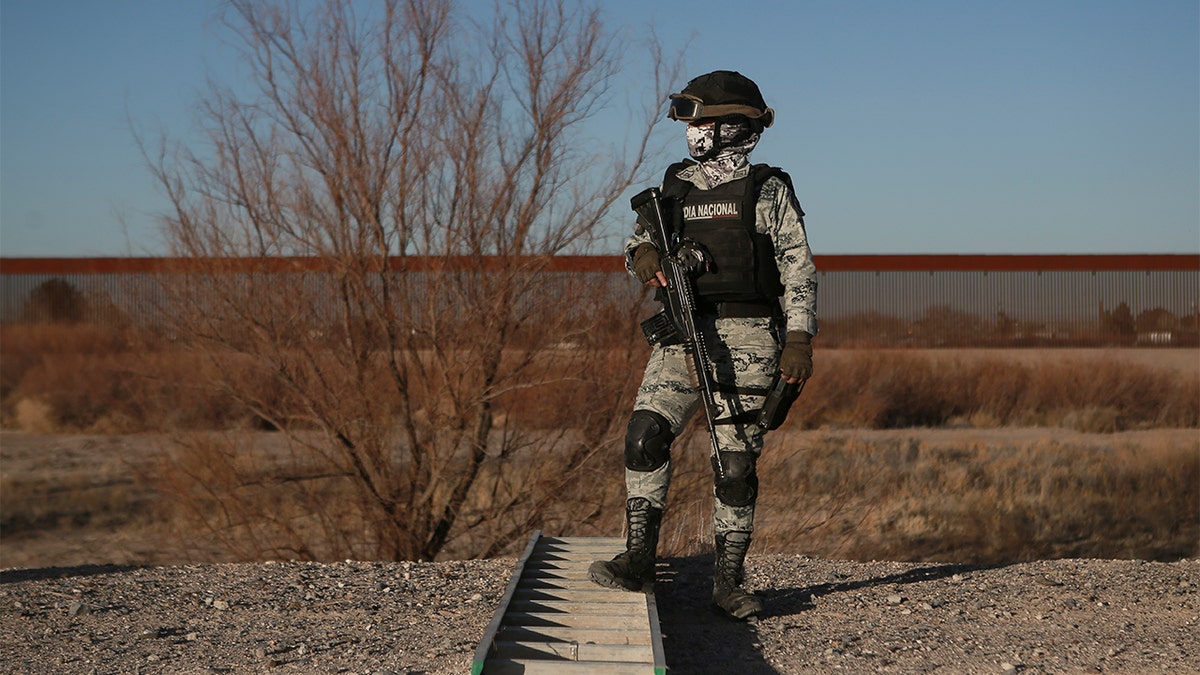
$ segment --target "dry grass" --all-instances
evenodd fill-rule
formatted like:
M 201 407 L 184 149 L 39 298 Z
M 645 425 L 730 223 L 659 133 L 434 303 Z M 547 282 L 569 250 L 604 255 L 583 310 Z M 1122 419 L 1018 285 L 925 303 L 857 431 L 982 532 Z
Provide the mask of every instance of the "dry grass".
M 83 530 L 104 530 L 114 528 L 144 528 L 162 516 L 154 507 L 159 501 L 158 496 L 141 478 L 137 462 L 116 443 L 100 441 L 87 437 L 73 438 L 71 443 L 63 444 L 58 436 L 13 435 L 5 433 L 0 441 L 0 529 L 3 533 L 5 549 L 12 547 L 12 538 L 32 533 L 60 533 Z
M 870 351 L 842 350 L 819 355 L 818 372 L 805 389 L 802 414 L 787 420 L 790 428 L 864 428 L 1037 426 L 1064 427 L 1085 431 L 1109 432 L 1130 429 L 1200 426 L 1200 352 L 1189 350 L 1197 361 L 1189 374 L 1128 359 L 1118 351 L 1098 351 L 1092 355 L 1034 361 L 978 355 L 965 356 L 953 351 Z
M 825 436 L 784 444 L 764 460 L 764 512 L 768 514 L 762 534 L 774 549 L 790 550 L 816 549 L 820 555 L 868 559 L 894 559 L 982 563 L 1067 557 L 1128 558 L 1171 560 L 1200 554 L 1200 438 L 1159 440 L 1148 434 L 1137 441 L 1097 442 L 1093 436 L 1065 442 L 1048 435 L 1040 440 L 987 442 L 969 440 L 970 434 L 939 441 L 914 433 L 883 440 L 861 440 L 852 435 Z M 778 514 L 803 514 L 812 531 L 778 518 Z
M 1044 430 L 1015 429 L 986 431 L 787 432 L 771 438 L 761 464 L 762 489 L 757 522 L 755 552 L 800 553 L 834 558 L 948 561 L 982 563 L 1066 557 L 1174 559 L 1200 555 L 1200 439 L 1186 431 L 1100 435 Z M 112 533 L 112 540 L 145 552 L 144 563 L 249 560 L 286 550 L 290 536 L 328 527 L 330 550 L 294 552 L 296 556 L 338 560 L 338 538 L 348 547 L 362 530 L 341 511 L 316 508 L 354 497 L 337 477 L 306 481 L 302 493 L 291 489 L 295 468 L 281 434 L 239 431 L 238 453 L 204 435 L 115 437 L 65 458 L 40 450 L 65 438 L 21 436 L 21 443 L 5 443 L 0 509 L 5 537 L 3 564 L 64 564 L 22 546 L 57 546 L 96 531 Z M 711 550 L 711 472 L 704 458 L 707 441 L 695 435 L 674 450 L 678 467 L 663 536 L 663 554 L 686 555 Z M 575 515 L 544 513 L 537 526 L 554 535 L 611 536 L 621 530 L 620 457 L 598 458 L 589 480 L 562 487 L 578 505 Z M 196 496 L 188 503 L 159 489 L 195 490 L 199 483 L 168 484 L 183 477 L 182 470 L 198 474 L 231 472 L 226 481 L 240 483 L 239 503 Z M 481 490 L 470 508 L 484 511 L 489 499 L 503 500 L 522 483 L 511 479 L 522 467 L 488 463 L 495 494 Z M 272 509 L 278 521 L 269 526 L 238 519 L 240 513 Z M 86 562 L 129 561 L 126 551 L 92 550 Z M 212 518 L 183 507 L 188 505 L 224 512 L 228 526 L 214 529 Z M 522 541 L 499 551 L 512 556 Z
M 854 558 L 988 562 L 1069 556 L 1162 559 L 1200 555 L 1200 384 L 1200 361 L 1195 350 L 1175 354 L 1174 366 L 1160 366 L 1144 352 L 1106 350 L 1086 353 L 818 350 L 818 371 L 785 427 L 771 436 L 760 470 L 762 484 L 756 550 Z M 44 466 L 20 464 L 5 451 L 0 499 L 6 554 L 40 532 L 64 537 L 101 528 L 129 533 L 172 531 L 192 546 L 147 546 L 147 562 L 249 559 L 324 530 L 327 549 L 294 552 L 299 556 L 332 559 L 351 549 L 363 526 L 320 507 L 354 497 L 337 476 L 305 476 L 279 434 L 256 432 L 256 417 L 218 390 L 205 386 L 207 369 L 222 368 L 283 413 L 288 405 L 268 372 L 235 357 L 223 364 L 202 361 L 180 346 L 86 324 L 0 328 L 4 426 L 36 434 L 88 432 L 107 435 L 170 429 L 150 454 L 171 462 L 94 462 L 87 453 L 67 464 L 47 459 Z M 611 421 L 592 419 L 571 393 L 571 379 L 533 369 L 541 385 L 511 391 L 497 402 L 498 434 L 563 434 L 555 447 L 576 447 L 580 437 L 612 434 Z M 586 536 L 611 535 L 621 530 L 620 440 L 610 443 L 612 456 L 593 458 L 577 482 L 557 486 L 573 507 L 538 514 L 545 531 Z M 662 552 L 692 554 L 711 547 L 711 477 L 702 437 L 693 430 L 675 446 L 677 469 Z M 485 464 L 481 487 L 466 510 L 482 513 L 519 495 L 522 465 L 494 459 Z M 640 369 L 642 352 L 613 350 L 606 373 Z M 195 492 L 215 477 L 238 488 L 220 500 Z M 198 429 L 244 437 L 244 445 L 205 442 Z M 632 401 L 628 382 L 587 395 Z M 215 528 L 196 508 L 227 512 L 226 527 Z M 252 511 L 278 514 L 274 523 L 249 523 L 238 516 Z M 1186 429 L 1161 442 L 1150 429 Z
M 852 432 L 786 433 L 771 440 L 759 465 L 761 483 L 756 522 L 756 552 L 799 553 L 831 558 L 989 563 L 1069 557 L 1173 560 L 1200 555 L 1200 438 L 1184 433 L 1157 438 L 1153 432 L 1135 432 L 1125 438 L 1045 431 L 1035 435 L 1014 431 L 992 433 L 989 440 L 972 440 L 972 431 L 956 432 L 948 436 L 922 431 L 879 432 L 864 440 Z M 675 451 L 678 466 L 663 537 L 664 551 L 681 556 L 712 551 L 711 474 L 700 458 L 707 452 L 704 442 L 694 442 L 686 455 Z
M 208 429 L 246 426 L 253 418 L 249 412 L 234 406 L 220 390 L 206 386 L 215 367 L 187 349 L 147 334 L 83 324 L 19 324 L 0 326 L 0 422 L 6 427 L 41 433 L 129 433 L 168 429 Z M 220 367 L 245 371 L 247 386 L 264 386 L 249 364 L 232 359 Z
M 224 388 L 235 382 L 244 398 L 252 398 L 278 418 L 304 424 L 305 410 L 287 397 L 277 376 L 237 352 L 215 357 L 146 335 L 126 334 L 85 324 L 0 325 L 0 373 L 4 374 L 0 394 L 0 425 L 34 433 L 131 433 L 153 431 L 185 431 L 260 428 L 265 424 L 254 411 L 238 406 Z M 613 377 L 608 391 L 587 390 L 587 396 L 566 395 L 583 380 L 577 373 L 548 371 L 551 366 L 560 367 L 566 361 L 587 362 L 557 354 L 528 366 L 529 385 L 503 394 L 497 403 L 498 413 L 532 429 L 575 426 L 588 417 L 588 396 L 625 397 L 621 379 Z M 602 357 L 605 372 L 629 372 L 640 368 L 640 354 L 626 350 L 612 350 Z M 506 359 L 524 358 L 516 349 Z M 421 410 L 426 403 L 414 399 L 414 408 Z M 372 386 L 387 387 L 386 381 Z M 438 411 L 425 409 L 427 415 Z
M 790 418 L 784 429 L 1042 426 L 1101 432 L 1169 427 L 1200 427 L 1200 350 L 1162 350 L 1177 357 L 1161 366 L 1147 356 L 1156 350 L 1095 350 L 1091 352 L 1042 350 L 961 350 L 817 350 L 817 372 L 806 388 L 801 411 Z M 203 386 L 214 370 L 237 373 L 233 379 L 285 419 L 302 419 L 302 411 L 291 410 L 274 375 L 234 354 L 218 365 L 182 347 L 147 336 L 84 324 L 37 324 L 0 326 L 0 421 L 5 427 L 39 431 L 120 433 L 125 432 L 246 428 L 259 423 L 253 412 L 236 407 L 221 390 Z M 587 396 L 571 396 L 571 373 L 545 373 L 535 369 L 530 374 L 545 384 L 515 390 L 498 402 L 498 414 L 513 416 L 513 422 L 544 428 L 571 425 L 588 414 L 577 404 Z M 610 350 L 605 368 L 614 373 L 640 369 L 643 346 Z M 633 399 L 629 384 L 601 395 Z

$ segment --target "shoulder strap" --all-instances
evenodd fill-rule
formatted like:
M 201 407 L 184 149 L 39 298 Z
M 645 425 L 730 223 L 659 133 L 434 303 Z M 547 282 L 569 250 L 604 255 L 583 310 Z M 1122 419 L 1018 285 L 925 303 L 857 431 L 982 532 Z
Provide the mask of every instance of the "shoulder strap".
M 676 175 L 685 168 L 694 164 L 694 161 L 684 160 L 670 165 L 665 172 L 662 184 L 664 215 L 669 221 L 670 232 L 678 234 L 683 232 L 683 222 L 682 203 L 689 191 L 693 187 L 691 183 L 680 178 Z
M 681 199 L 685 196 L 692 186 L 690 183 L 679 178 L 677 174 L 684 169 L 695 164 L 695 162 L 690 160 L 685 160 L 671 164 L 664 174 L 663 182 L 663 196 L 677 199 Z
M 763 163 L 752 165 L 752 173 L 756 185 L 760 185 L 766 181 L 770 176 L 779 176 L 790 188 L 792 184 L 790 177 L 785 171 L 778 167 L 776 167 Z
M 767 182 L 767 178 L 774 177 L 782 180 L 792 194 L 792 198 L 796 206 L 796 210 L 800 212 L 800 217 L 804 217 L 804 209 L 800 208 L 800 201 L 796 194 L 796 186 L 792 185 L 792 178 L 784 169 L 767 165 L 755 165 L 751 169 L 751 175 L 754 175 L 755 199 L 758 199 L 758 193 L 762 188 L 762 184 Z
M 772 176 L 779 178 L 787 187 L 791 194 L 792 198 L 796 200 L 795 205 L 801 217 L 805 215 L 799 204 L 793 184 L 789 174 L 780 168 L 764 164 L 755 164 L 752 168 L 752 174 L 755 188 L 754 193 L 754 198 L 757 199 L 757 195 L 763 184 Z

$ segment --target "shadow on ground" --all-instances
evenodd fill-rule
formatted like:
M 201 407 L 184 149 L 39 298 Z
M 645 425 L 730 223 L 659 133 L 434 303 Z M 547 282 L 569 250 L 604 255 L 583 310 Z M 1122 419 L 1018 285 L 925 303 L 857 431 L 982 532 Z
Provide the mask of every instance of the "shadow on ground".
M 733 621 L 714 608 L 711 601 L 712 583 L 712 555 L 661 559 L 655 585 L 655 593 L 663 639 L 664 650 L 669 672 L 676 675 L 695 673 L 736 673 L 748 675 L 778 675 L 779 671 L 769 665 L 763 658 L 755 626 L 745 622 Z
M 765 610 L 761 618 L 765 619 L 796 614 L 814 606 L 814 600 L 824 595 L 854 591 L 863 588 L 885 585 L 918 583 L 951 577 L 961 573 L 1006 567 L 1012 562 L 991 564 L 929 564 L 899 573 L 862 579 L 852 579 L 784 588 L 759 589 L 755 592 L 763 601 Z
M 779 675 L 780 671 L 766 661 L 755 624 L 731 620 L 713 606 L 711 601 L 712 559 L 711 555 L 660 559 L 655 590 L 666 661 L 670 672 L 677 675 L 696 673 L 735 673 L 751 675 Z M 936 564 L 923 565 L 900 573 L 777 588 L 761 588 L 754 591 L 764 603 L 763 621 L 798 614 L 814 607 L 814 601 L 822 596 L 876 586 L 927 582 L 966 572 L 1003 567 L 1010 563 L 990 565 Z
M 66 567 L 50 567 L 30 569 L 12 569 L 0 571 L 0 584 L 75 577 L 82 577 L 131 571 L 140 567 L 133 565 L 99 564 L 90 564 Z

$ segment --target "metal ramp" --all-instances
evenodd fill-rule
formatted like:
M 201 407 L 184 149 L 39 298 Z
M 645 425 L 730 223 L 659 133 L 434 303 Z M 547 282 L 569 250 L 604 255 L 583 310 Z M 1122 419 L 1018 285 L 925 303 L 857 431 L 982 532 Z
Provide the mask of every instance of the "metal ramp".
M 604 588 L 587 579 L 587 568 L 593 560 L 611 558 L 624 550 L 625 540 L 618 538 L 549 538 L 535 531 L 514 570 L 501 601 L 476 651 L 472 666 L 472 675 L 587 673 L 622 675 L 634 673 L 664 675 L 667 671 L 654 595 L 649 584 L 642 594 Z

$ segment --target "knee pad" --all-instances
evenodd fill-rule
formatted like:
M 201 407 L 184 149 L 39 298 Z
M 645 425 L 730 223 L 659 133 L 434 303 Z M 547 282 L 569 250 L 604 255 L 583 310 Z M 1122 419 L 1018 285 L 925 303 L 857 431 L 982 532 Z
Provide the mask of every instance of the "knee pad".
M 720 477 L 718 461 L 723 461 L 724 479 L 716 478 L 715 495 L 724 504 L 735 507 L 742 507 L 754 504 L 756 500 L 758 487 L 758 478 L 756 474 L 756 465 L 757 455 L 749 452 L 720 452 L 721 460 L 713 455 L 712 460 L 714 472 Z
M 639 409 L 632 413 L 627 429 L 625 444 L 625 467 L 633 471 L 649 472 L 660 468 L 666 464 L 669 459 L 670 445 L 674 438 L 669 421 L 657 412 Z

